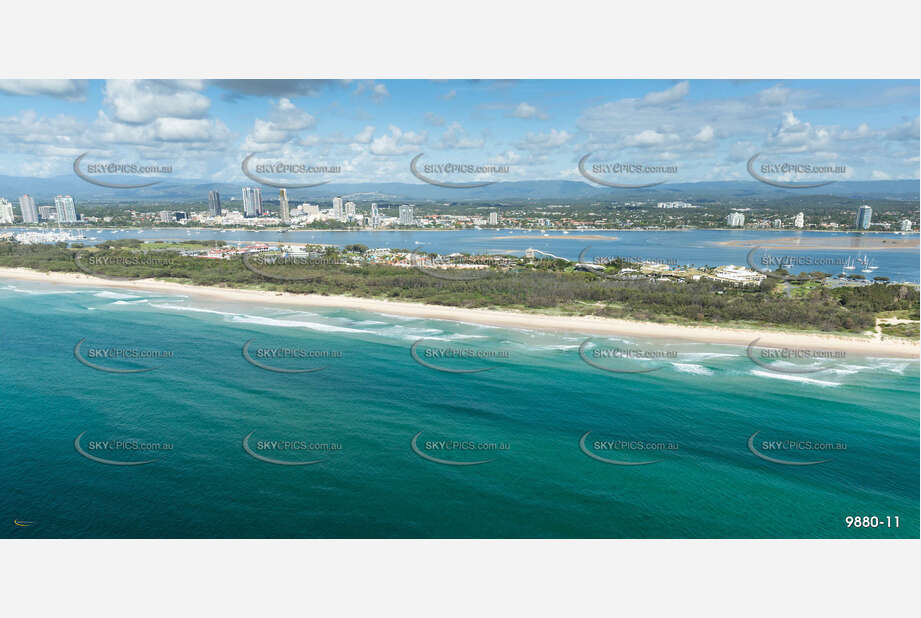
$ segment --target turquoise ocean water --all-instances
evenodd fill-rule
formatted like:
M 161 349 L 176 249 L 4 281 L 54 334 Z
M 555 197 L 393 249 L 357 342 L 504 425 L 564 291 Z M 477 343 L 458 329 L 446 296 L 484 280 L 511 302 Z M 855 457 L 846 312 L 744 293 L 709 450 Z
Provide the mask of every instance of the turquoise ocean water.
M 593 337 L 587 349 L 618 346 L 660 351 L 661 358 L 614 361 L 609 368 L 656 369 L 646 373 L 615 373 L 588 365 L 578 351 L 586 336 L 505 329 L 351 311 L 231 303 L 153 292 L 0 281 L 0 433 L 0 503 L 5 537 L 270 537 L 817 537 L 880 538 L 919 536 L 919 365 L 913 360 L 854 357 L 822 360 L 808 373 L 785 373 L 758 366 L 746 356 L 745 347 Z M 756 431 L 755 449 L 788 463 L 828 460 L 811 466 L 775 463 L 752 454 L 747 441 Z M 78 362 L 73 349 L 81 340 L 80 356 L 106 369 L 155 369 L 138 373 L 109 373 Z M 104 358 L 99 350 L 157 353 L 161 358 Z M 253 453 L 279 461 L 321 461 L 303 466 L 270 464 L 245 452 L 243 438 Z M 846 517 L 877 516 L 878 527 L 847 527 Z M 246 341 L 251 359 L 274 369 L 323 369 L 307 373 L 273 372 L 248 361 L 241 352 Z M 155 460 L 145 465 L 111 466 L 81 455 L 75 444 L 86 454 L 117 462 Z M 609 460 L 647 465 L 615 465 L 588 456 L 579 445 L 586 432 L 585 449 Z M 820 453 L 804 451 L 806 442 L 837 445 Z M 774 451 L 773 442 L 796 441 L 794 447 Z

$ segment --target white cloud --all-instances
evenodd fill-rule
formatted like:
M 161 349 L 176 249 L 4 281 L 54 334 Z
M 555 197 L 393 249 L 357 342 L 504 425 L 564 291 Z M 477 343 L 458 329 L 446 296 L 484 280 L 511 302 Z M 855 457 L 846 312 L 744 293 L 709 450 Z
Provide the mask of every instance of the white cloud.
M 887 180 L 892 179 L 890 175 L 882 171 L 874 170 L 872 173 L 871 178 L 874 180 Z
M 108 80 L 104 89 L 104 99 L 106 104 L 111 107 L 114 121 L 137 124 L 145 124 L 163 117 L 186 118 L 202 118 L 208 113 L 210 106 L 210 99 L 195 90 L 201 85 L 194 81 L 174 82 L 166 82 L 154 80 Z
M 370 152 L 375 155 L 382 156 L 392 156 L 410 153 L 416 151 L 421 144 L 425 142 L 426 138 L 426 133 L 419 134 L 414 132 L 405 132 L 392 124 L 389 128 L 391 134 L 382 136 L 372 139 L 370 146 Z
M 668 142 L 672 142 L 677 140 L 679 136 L 672 134 L 668 134 L 654 130 L 648 129 L 626 137 L 624 141 L 625 146 L 638 147 L 643 147 L 664 145 Z
M 642 103 L 649 105 L 664 105 L 677 102 L 684 98 L 689 92 L 689 81 L 682 81 L 674 86 L 663 91 L 649 93 L 643 98 Z
M 155 135 L 158 140 L 170 142 L 209 142 L 224 139 L 230 132 L 220 120 L 215 121 L 207 119 L 159 118 L 154 123 Z
M 894 127 L 887 132 L 887 138 L 894 140 L 919 140 L 919 117 L 915 117 L 914 119 Z
M 765 106 L 782 106 L 787 104 L 791 93 L 790 89 L 786 88 L 779 84 L 776 85 L 761 92 L 758 95 L 759 102 Z
M 813 150 L 827 147 L 831 139 L 831 133 L 828 129 L 821 127 L 813 127 L 810 123 L 801 121 L 791 112 L 785 112 L 782 116 L 781 122 L 767 140 L 767 144 L 774 148 L 790 152 Z
M 515 108 L 512 113 L 513 117 L 524 119 L 539 118 L 546 118 L 546 115 L 540 111 L 537 107 L 525 102 L 520 102 Z
M 709 125 L 705 125 L 707 126 L 702 127 L 699 132 L 695 135 L 693 139 L 698 142 L 707 143 L 712 141 L 715 133 L 713 127 Z
M 550 133 L 528 133 L 523 140 L 522 139 L 515 147 L 525 150 L 536 151 L 544 151 L 558 148 L 569 142 L 573 138 L 571 134 L 564 130 L 551 129 Z
M 273 109 L 270 117 L 272 124 L 280 130 L 289 131 L 299 131 L 311 128 L 316 124 L 315 118 L 308 113 L 299 109 L 287 98 L 281 98 L 277 103 L 273 103 Z
M 245 140 L 244 149 L 251 151 L 261 151 L 275 149 L 297 138 L 299 132 L 313 128 L 316 124 L 316 119 L 308 113 L 300 109 L 287 98 L 282 98 L 277 101 L 270 102 L 270 111 L 268 120 L 256 118 L 253 128 Z
M 358 134 L 354 138 L 355 142 L 362 144 L 367 144 L 371 142 L 375 128 L 374 126 L 368 125 Z
M 375 102 L 379 102 L 391 95 L 384 84 L 374 84 L 372 91 L 372 98 Z
M 481 138 L 474 138 L 469 136 L 463 128 L 461 124 L 457 122 L 453 122 L 447 129 L 440 139 L 439 145 L 443 148 L 450 149 L 475 149 L 484 147 L 485 140 Z
M 55 79 L 1 79 L 0 84 L 0 92 L 7 94 L 26 96 L 46 95 L 73 101 L 79 101 L 84 100 L 87 86 L 87 80 Z

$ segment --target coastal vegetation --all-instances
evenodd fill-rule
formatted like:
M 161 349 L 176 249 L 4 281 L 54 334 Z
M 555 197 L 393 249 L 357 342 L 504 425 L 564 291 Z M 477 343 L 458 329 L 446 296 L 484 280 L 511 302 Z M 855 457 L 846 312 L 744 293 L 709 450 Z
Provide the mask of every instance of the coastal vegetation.
M 75 256 L 94 256 L 91 274 L 119 277 L 154 278 L 198 285 L 259 289 L 302 294 L 345 295 L 473 308 L 498 308 L 572 315 L 585 315 L 688 324 L 773 326 L 782 329 L 856 333 L 873 330 L 879 314 L 895 312 L 908 319 L 919 320 L 919 292 L 916 286 L 879 282 L 829 287 L 813 279 L 778 284 L 776 278 L 765 279 L 761 285 L 745 286 L 709 278 L 674 280 L 661 277 L 626 279 L 615 276 L 626 264 L 612 262 L 603 273 L 579 272 L 563 259 L 515 263 L 511 268 L 479 270 L 466 281 L 436 276 L 419 268 L 373 263 L 363 258 L 368 252 L 367 246 L 353 245 L 346 252 L 324 247 L 324 258 L 308 263 L 285 265 L 267 263 L 259 269 L 248 268 L 241 258 L 209 259 L 184 254 L 202 248 L 202 243 L 145 243 L 138 240 L 119 240 L 89 248 L 0 242 L 0 266 L 63 272 L 87 272 L 86 260 L 76 261 Z M 917 327 L 890 328 L 886 334 L 917 337 Z M 140 256 L 157 257 L 146 261 Z

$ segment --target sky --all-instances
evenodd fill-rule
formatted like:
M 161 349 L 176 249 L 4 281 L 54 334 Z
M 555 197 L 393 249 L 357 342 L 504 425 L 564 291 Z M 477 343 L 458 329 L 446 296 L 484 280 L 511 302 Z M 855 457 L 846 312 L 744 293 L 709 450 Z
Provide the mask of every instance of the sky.
M 88 151 L 87 161 L 169 165 L 172 177 L 245 183 L 240 161 L 252 154 L 255 160 L 340 168 L 321 179 L 339 182 L 420 182 L 409 172 L 412 158 L 424 154 L 420 162 L 507 166 L 501 177 L 473 171 L 462 180 L 583 180 L 577 162 L 591 152 L 590 162 L 613 162 L 672 167 L 668 182 L 751 180 L 745 164 L 757 152 L 765 159 L 845 166 L 838 180 L 919 179 L 919 81 L 889 80 L 145 80 L 0 80 L 0 175 L 50 178 L 73 173 L 73 159 Z M 442 179 L 457 181 L 457 174 Z

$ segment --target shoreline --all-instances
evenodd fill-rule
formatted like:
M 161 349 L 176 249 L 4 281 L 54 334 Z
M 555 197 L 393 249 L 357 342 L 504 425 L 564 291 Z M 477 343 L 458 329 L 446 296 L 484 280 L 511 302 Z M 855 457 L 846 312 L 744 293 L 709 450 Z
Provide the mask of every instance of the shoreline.
M 0 267 L 0 279 L 8 279 L 48 283 L 55 285 L 77 285 L 191 294 L 221 300 L 292 306 L 338 308 L 517 329 L 527 329 L 554 332 L 573 332 L 594 335 L 613 335 L 747 346 L 756 339 L 760 339 L 759 347 L 795 347 L 815 350 L 851 352 L 857 355 L 918 359 L 921 348 L 917 340 L 878 340 L 857 336 L 788 332 L 757 328 L 745 329 L 710 326 L 691 326 L 588 316 L 560 316 L 504 310 L 464 308 L 346 296 L 310 295 L 247 289 L 192 285 L 148 279 L 143 280 L 117 281 L 75 273 L 53 272 L 45 273 L 29 269 Z
M 510 230 L 528 232 L 608 232 L 692 232 L 696 231 L 789 233 L 795 230 L 774 228 L 682 227 L 649 229 L 633 227 L 629 228 L 593 228 L 589 229 L 569 228 L 537 228 L 507 227 L 495 228 L 487 227 L 476 230 L 472 228 L 453 229 L 439 228 L 412 228 L 408 229 L 380 228 L 376 229 L 360 227 L 354 228 L 302 228 L 254 227 L 180 226 L 158 227 L 126 225 L 120 226 L 95 225 L 79 227 L 55 226 L 27 226 L 20 223 L 0 225 L 0 230 L 50 231 L 54 229 L 79 231 L 102 230 L 142 230 L 146 231 L 169 230 L 184 230 L 230 232 L 350 232 L 448 232 L 495 231 Z M 886 234 L 907 235 L 919 235 L 917 230 L 905 232 L 897 230 L 863 230 L 849 229 L 841 230 L 819 229 L 802 229 L 795 232 L 859 235 Z

